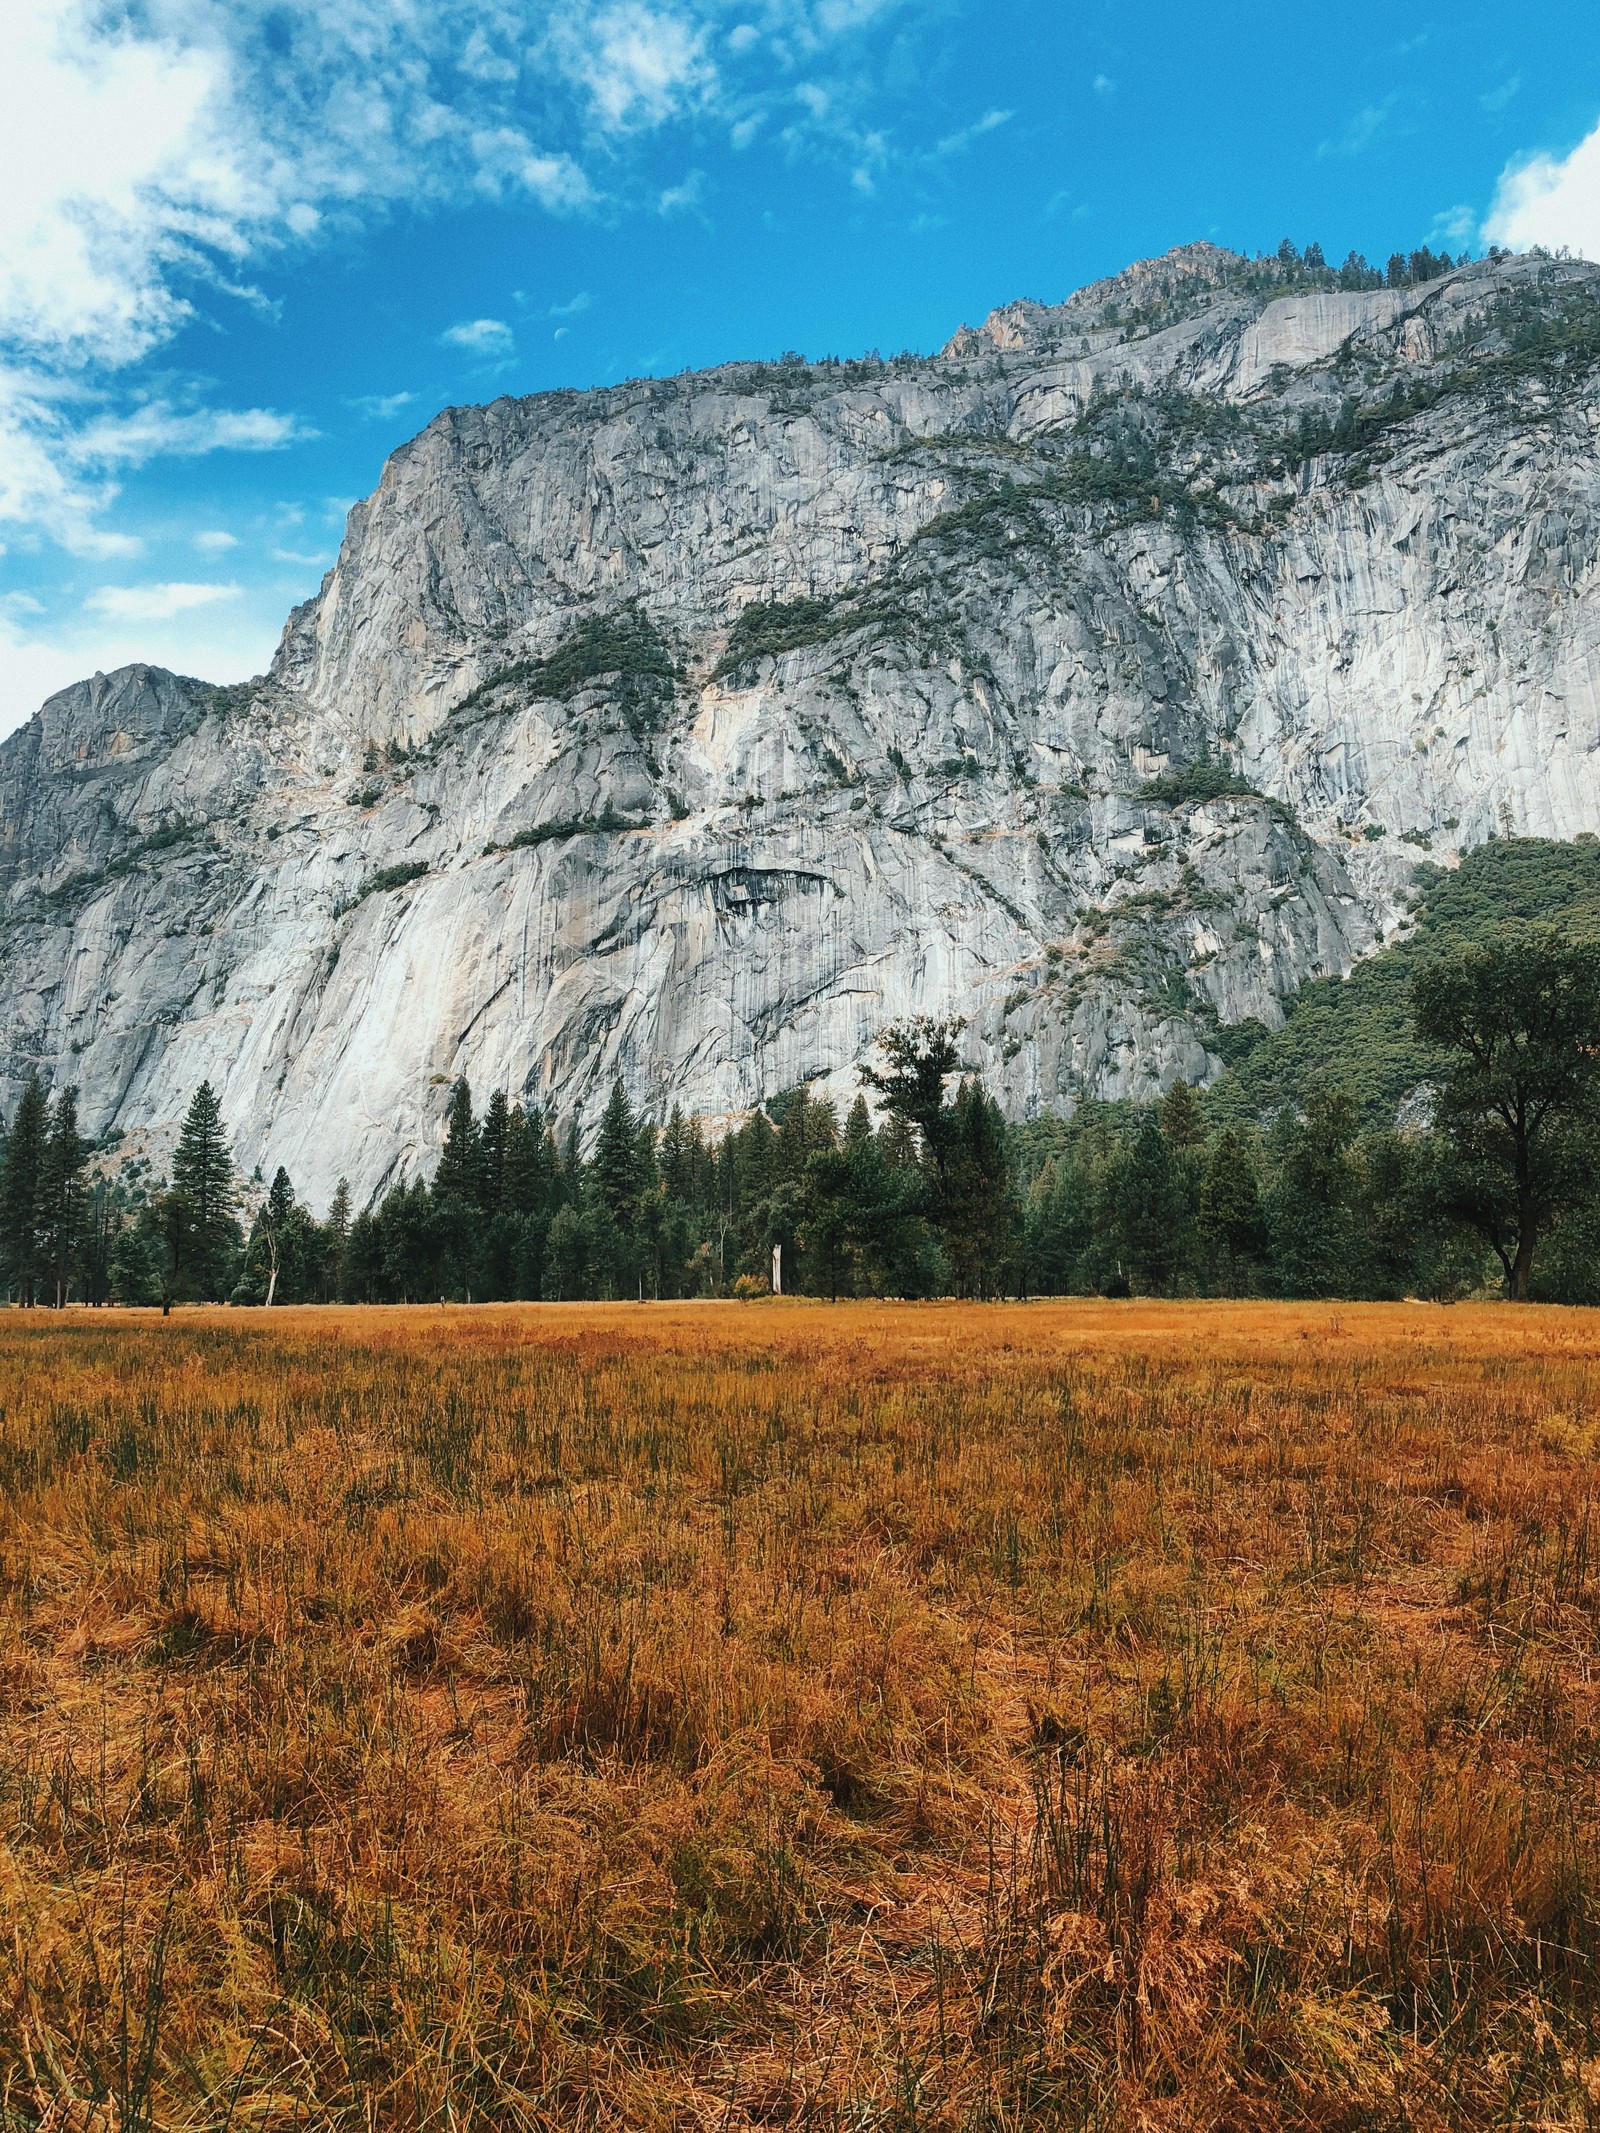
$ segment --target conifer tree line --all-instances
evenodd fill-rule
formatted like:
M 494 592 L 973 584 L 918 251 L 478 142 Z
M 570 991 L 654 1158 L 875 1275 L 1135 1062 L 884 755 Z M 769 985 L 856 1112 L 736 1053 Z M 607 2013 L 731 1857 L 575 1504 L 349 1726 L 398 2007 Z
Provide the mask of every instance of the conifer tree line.
M 782 1094 L 718 1140 L 676 1108 L 663 1125 L 639 1118 L 617 1081 L 587 1155 L 552 1116 L 493 1091 L 479 1115 L 466 1079 L 453 1085 L 438 1169 L 356 1214 L 344 1182 L 318 1221 L 280 1168 L 265 1190 L 241 1191 L 217 1097 L 207 1082 L 192 1097 L 166 1180 L 146 1192 L 99 1168 L 79 1128 L 75 1092 L 26 1084 L 0 1148 L 0 1278 L 15 1305 L 477 1301 L 667 1298 L 760 1293 L 777 1252 L 785 1290 L 827 1297 L 1098 1293 L 1107 1295 L 1456 1296 L 1498 1285 L 1511 1297 L 1600 1302 L 1600 947 L 1540 926 L 1433 963 L 1413 983 L 1413 1021 L 1444 1064 L 1425 1130 L 1367 1129 L 1337 1078 L 1316 1075 L 1265 1125 L 1212 1120 L 1204 1096 L 1178 1081 L 1158 1104 L 1084 1101 L 1071 1116 L 1011 1125 L 960 1056 L 961 1024 L 919 1017 L 884 1031 L 846 1115 L 803 1085 Z

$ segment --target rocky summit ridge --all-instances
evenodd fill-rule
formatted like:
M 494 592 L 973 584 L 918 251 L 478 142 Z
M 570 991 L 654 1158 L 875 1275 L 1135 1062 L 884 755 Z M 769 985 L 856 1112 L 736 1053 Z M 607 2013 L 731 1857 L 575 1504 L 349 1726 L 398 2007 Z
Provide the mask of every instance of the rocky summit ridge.
M 1509 830 L 1564 838 L 1599 827 L 1600 269 L 1534 255 L 1462 266 L 1415 287 L 1361 289 L 1195 245 L 1049 305 L 1009 304 L 928 359 L 726 364 L 699 374 L 446 410 L 392 456 L 316 597 L 291 615 L 269 677 L 224 689 L 138 665 L 62 690 L 0 748 L 0 1076 L 77 1083 L 87 1126 L 170 1128 L 202 1076 L 212 1079 L 247 1165 L 283 1163 L 315 1203 L 346 1173 L 359 1198 L 431 1164 L 452 1077 L 543 1103 L 586 1128 L 619 1073 L 640 1108 L 728 1117 L 803 1079 L 843 1097 L 877 1028 L 913 1009 L 966 1016 L 970 1056 L 1014 1115 L 1215 1076 L 1239 1035 L 1310 976 L 1344 971 L 1402 924 L 1411 868 Z

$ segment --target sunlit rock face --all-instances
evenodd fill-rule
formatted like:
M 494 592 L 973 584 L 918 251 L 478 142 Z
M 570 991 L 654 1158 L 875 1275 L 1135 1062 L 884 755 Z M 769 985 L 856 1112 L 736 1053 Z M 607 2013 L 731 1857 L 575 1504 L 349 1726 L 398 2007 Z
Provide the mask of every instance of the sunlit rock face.
M 1014 1115 L 1214 1076 L 1240 1022 L 1273 1021 L 1307 975 L 1342 971 L 1401 923 L 1412 867 L 1505 831 L 1567 837 L 1599 827 L 1597 269 L 1530 258 L 1468 268 L 1416 289 L 1272 291 L 1243 263 L 1203 245 L 1139 267 L 1056 306 L 1013 304 L 924 362 L 756 366 L 447 411 L 392 458 L 316 598 L 291 616 L 270 678 L 225 690 L 136 666 L 59 693 L 0 752 L 0 1068 L 77 1085 L 88 1126 L 169 1129 L 202 1076 L 218 1087 L 244 1163 L 283 1164 L 315 1205 L 347 1174 L 359 1200 L 433 1162 L 449 1080 L 461 1073 L 589 1127 L 617 1074 L 650 1116 L 677 1104 L 720 1121 L 803 1079 L 843 1099 L 876 1029 L 914 1010 L 965 1016 L 967 1053 Z

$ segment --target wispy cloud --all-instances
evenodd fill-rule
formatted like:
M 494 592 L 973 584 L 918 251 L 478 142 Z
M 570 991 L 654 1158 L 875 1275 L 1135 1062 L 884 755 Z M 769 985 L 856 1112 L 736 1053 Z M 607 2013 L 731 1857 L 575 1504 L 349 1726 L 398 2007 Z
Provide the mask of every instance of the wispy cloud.
M 1460 203 L 1441 212 L 1435 217 L 1429 232 L 1429 242 L 1458 247 L 1468 246 L 1476 236 L 1478 218 L 1475 210 L 1467 204 Z
M 1505 110 L 1521 89 L 1521 76 L 1513 76 L 1492 90 L 1481 95 L 1478 100 L 1480 108 L 1493 115 L 1497 115 Z
M 364 421 L 387 421 L 415 402 L 418 396 L 414 391 L 405 390 L 385 395 L 361 395 L 346 402 Z
M 163 582 L 134 586 L 103 586 L 90 594 L 83 605 L 92 613 L 124 620 L 164 621 L 185 611 L 239 598 L 242 588 L 237 583 Z
M 549 308 L 548 315 L 553 318 L 568 319 L 575 317 L 591 308 L 593 301 L 592 295 L 586 291 L 581 291 L 563 302 L 552 304 Z
M 98 416 L 78 430 L 73 449 L 86 464 L 105 467 L 143 464 L 157 456 L 196 457 L 223 450 L 256 452 L 277 450 L 317 434 L 296 417 L 268 409 L 202 409 L 179 412 L 161 401 L 150 401 L 125 414 Z
M 1485 238 L 1518 249 L 1539 245 L 1552 249 L 1563 247 L 1588 259 L 1600 259 L 1600 129 L 1600 124 L 1564 157 L 1541 153 L 1517 160 L 1503 172 L 1484 229 Z
M 664 216 L 695 209 L 701 204 L 706 190 L 705 173 L 694 169 L 679 184 L 663 189 L 658 198 L 658 212 Z
M 619 132 L 656 125 L 709 98 L 718 82 L 715 67 L 708 54 L 709 26 L 676 9 L 626 0 L 621 5 L 563 11 L 550 33 L 550 46 L 565 71 L 587 89 L 593 117 L 604 131 Z
M 234 301 L 270 309 L 252 277 L 403 203 L 426 212 L 481 198 L 525 201 L 555 215 L 693 208 L 699 177 L 663 187 L 637 157 L 664 129 L 714 125 L 719 139 L 773 139 L 791 153 L 824 156 L 860 190 L 870 190 L 903 152 L 881 123 L 882 76 L 864 62 L 859 40 L 915 13 L 911 0 L 427 0 L 9 0 L 0 10 L 0 78 L 6 83 L 6 123 L 0 130 L 0 463 L 0 515 L 89 556 L 130 552 L 132 537 L 105 529 L 118 469 L 159 453 L 282 448 L 311 434 L 290 415 L 125 403 L 124 377 L 192 320 Z M 356 411 L 382 421 L 403 404 L 376 393 Z M 995 113 L 949 140 L 977 137 Z
M 1350 119 L 1340 133 L 1319 143 L 1318 157 L 1360 157 L 1390 130 L 1401 102 L 1398 93 L 1392 93 L 1379 101 L 1366 105 Z
M 1015 114 L 1009 109 L 991 109 L 976 121 L 946 136 L 936 144 L 935 154 L 941 157 L 953 156 L 965 152 L 974 142 L 1006 125 Z
M 193 537 L 192 546 L 202 554 L 220 554 L 238 546 L 238 538 L 229 531 L 218 529 L 208 529 L 196 533 Z
M 443 345 L 462 350 L 487 361 L 504 361 L 514 353 L 515 345 L 513 330 L 504 322 L 490 317 L 456 323 L 439 336 Z

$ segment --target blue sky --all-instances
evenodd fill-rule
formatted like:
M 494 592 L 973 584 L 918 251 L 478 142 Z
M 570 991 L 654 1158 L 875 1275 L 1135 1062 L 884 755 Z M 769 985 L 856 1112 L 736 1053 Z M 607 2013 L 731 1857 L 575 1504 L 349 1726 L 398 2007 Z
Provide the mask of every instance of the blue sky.
M 1316 238 L 1328 251 L 1545 242 L 1600 257 L 1600 35 L 1591 5 L 1353 0 L 1337 8 L 1017 0 L 89 0 L 5 0 L 0 38 L 0 732 L 69 679 L 140 656 L 225 681 L 263 668 L 289 605 L 313 591 L 336 550 L 345 509 L 376 481 L 385 453 L 444 405 L 757 356 L 927 349 L 1012 296 L 1058 299 L 1083 281 L 1197 236 L 1251 251 Z

